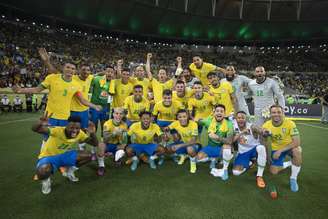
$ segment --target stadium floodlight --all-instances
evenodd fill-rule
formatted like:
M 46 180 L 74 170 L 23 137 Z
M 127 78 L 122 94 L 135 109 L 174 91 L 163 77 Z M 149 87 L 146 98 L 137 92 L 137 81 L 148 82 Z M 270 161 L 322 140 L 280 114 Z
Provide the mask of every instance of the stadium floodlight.
M 21 20 L 18 18 L 16 18 L 16 21 L 19 22 Z
M 63 28 L 60 28 L 61 31 L 63 31 Z
M 108 35 L 107 37 L 106 35 L 106 39 L 109 39 Z
M 49 25 L 46 25 L 46 28 L 49 28 Z
M 35 21 L 34 23 L 33 21 L 32 25 L 36 25 Z
M 0 17 L 5 18 L 5 15 L 3 15 Z

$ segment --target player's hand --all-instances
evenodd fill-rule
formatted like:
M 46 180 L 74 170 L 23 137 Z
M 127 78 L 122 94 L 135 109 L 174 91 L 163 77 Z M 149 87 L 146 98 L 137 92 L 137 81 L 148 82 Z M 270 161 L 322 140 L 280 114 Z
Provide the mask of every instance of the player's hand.
M 96 128 L 94 123 L 90 121 L 89 120 L 88 125 L 87 132 L 90 133 L 95 133 L 96 132 Z
M 217 141 L 220 139 L 219 136 L 214 133 L 209 133 L 209 137 Z
M 95 105 L 95 110 L 98 111 L 102 111 L 102 109 L 103 109 L 101 105 Z
M 262 132 L 262 136 L 266 138 L 267 137 L 271 136 L 271 132 L 269 130 L 263 129 Z
M 122 134 L 123 131 L 124 130 L 118 127 L 115 127 L 112 133 L 114 136 L 118 136 Z
M 152 57 L 152 53 L 147 53 L 147 59 L 151 59 Z
M 41 119 L 39 119 L 41 124 L 44 125 L 48 125 L 48 121 L 50 117 L 51 118 L 53 114 L 54 113 L 48 113 L 48 111 L 47 111 L 39 118 Z
M 50 60 L 50 57 L 45 48 L 39 48 L 38 51 L 39 54 L 42 60 L 42 61 L 47 62 L 51 61 Z
M 177 57 L 176 60 L 179 64 L 180 63 L 182 62 L 182 57 Z
M 277 150 L 273 155 L 274 160 L 275 159 L 279 159 L 280 156 L 282 152 L 280 151 L 282 150 Z

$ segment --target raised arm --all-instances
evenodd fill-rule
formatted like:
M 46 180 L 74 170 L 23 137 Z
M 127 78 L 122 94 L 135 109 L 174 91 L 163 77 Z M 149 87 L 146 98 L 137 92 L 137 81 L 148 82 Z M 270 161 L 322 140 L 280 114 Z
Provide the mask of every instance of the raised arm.
M 40 54 L 41 59 L 45 65 L 48 69 L 48 74 L 51 74 L 59 72 L 51 63 L 50 61 L 50 57 L 48 53 L 45 48 L 39 48 L 38 50 L 39 56 Z
M 48 112 L 44 112 L 46 113 L 44 115 L 40 117 L 39 121 L 33 125 L 31 129 L 35 132 L 41 134 L 49 134 L 48 121 L 48 120 L 52 115 L 53 114 L 48 114 Z
M 39 87 L 27 88 L 22 88 L 15 86 L 12 87 L 12 89 L 14 93 L 23 94 L 28 94 L 39 93 L 43 91 L 44 90 L 46 89 L 41 85 L 37 86 Z
M 98 111 L 101 111 L 102 109 L 103 108 L 99 105 L 96 105 L 90 102 L 84 98 L 83 97 L 81 93 L 79 92 L 78 91 L 75 95 L 75 96 L 79 101 L 82 105 L 87 106 L 94 109 Z
M 151 72 L 150 62 L 152 57 L 152 53 L 147 53 L 147 55 L 146 66 L 145 66 L 147 74 L 148 79 L 151 80 L 153 79 L 153 76 Z
M 99 142 L 97 138 L 95 124 L 91 122 L 90 121 L 87 129 L 88 130 L 86 130 L 89 135 L 89 136 L 84 142 L 91 145 L 95 147 L 100 146 Z

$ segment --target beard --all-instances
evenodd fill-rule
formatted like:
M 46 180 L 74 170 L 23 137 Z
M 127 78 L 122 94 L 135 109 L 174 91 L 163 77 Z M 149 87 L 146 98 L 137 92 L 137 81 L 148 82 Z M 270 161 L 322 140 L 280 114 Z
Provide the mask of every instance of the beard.
M 233 81 L 234 80 L 234 76 L 226 76 L 226 80 L 229 81 Z

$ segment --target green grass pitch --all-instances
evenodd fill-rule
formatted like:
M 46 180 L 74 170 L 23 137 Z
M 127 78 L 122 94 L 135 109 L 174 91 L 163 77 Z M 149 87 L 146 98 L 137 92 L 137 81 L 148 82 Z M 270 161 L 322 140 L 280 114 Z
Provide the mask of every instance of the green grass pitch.
M 37 157 L 40 146 L 41 136 L 32 132 L 30 128 L 33 123 L 38 118 L 38 114 L 0 114 L 0 218 L 117 218 L 266 218 L 328 218 L 328 212 L 328 145 L 327 141 L 328 127 L 317 123 L 297 123 L 300 130 L 303 150 L 303 165 L 299 178 L 300 192 L 292 193 L 289 189 L 289 169 L 276 177 L 271 177 L 267 170 L 264 174 L 267 183 L 275 182 L 278 192 L 278 200 L 272 200 L 267 190 L 261 190 L 256 187 L 255 180 L 256 168 L 241 176 L 235 177 L 230 174 L 229 182 L 224 182 L 209 175 L 209 164 L 199 164 L 197 173 L 193 175 L 189 173 L 189 160 L 182 166 L 177 166 L 171 161 L 166 161 L 163 166 L 154 171 L 144 164 L 140 165 L 136 172 L 131 172 L 128 166 L 117 168 L 113 167 L 107 158 L 107 171 L 105 177 L 101 178 L 95 176 L 96 162 L 81 167 L 77 174 L 81 181 L 75 184 L 68 181 L 57 173 L 53 179 L 52 192 L 46 196 L 41 193 L 39 183 L 32 180 Z

